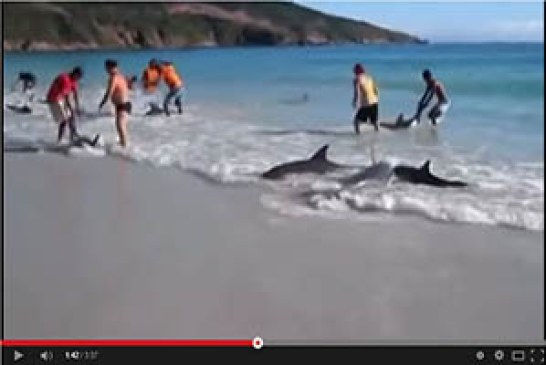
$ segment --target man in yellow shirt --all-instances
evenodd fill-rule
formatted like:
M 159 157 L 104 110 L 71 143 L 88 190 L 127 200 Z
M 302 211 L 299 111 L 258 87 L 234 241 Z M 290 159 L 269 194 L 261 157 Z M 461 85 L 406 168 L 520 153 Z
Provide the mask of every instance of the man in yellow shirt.
M 378 108 L 379 96 L 377 87 L 372 77 L 366 73 L 362 65 L 356 63 L 353 69 L 354 74 L 353 87 L 353 99 L 352 104 L 355 109 L 358 105 L 358 110 L 354 118 L 354 125 L 355 131 L 358 135 L 360 133 L 359 124 L 369 122 L 373 124 L 376 131 L 379 131 L 378 114 Z

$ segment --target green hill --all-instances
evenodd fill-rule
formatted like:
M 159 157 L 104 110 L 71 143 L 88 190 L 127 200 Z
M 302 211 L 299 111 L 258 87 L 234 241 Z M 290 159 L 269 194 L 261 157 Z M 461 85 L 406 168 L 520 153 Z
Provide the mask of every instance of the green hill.
M 332 16 L 288 2 L 256 3 L 65 3 L 47 3 L 4 3 L 3 45 L 5 50 L 116 48 L 140 48 L 204 46 L 262 45 L 352 43 L 423 42 L 417 38 L 404 33 L 381 28 L 368 23 Z

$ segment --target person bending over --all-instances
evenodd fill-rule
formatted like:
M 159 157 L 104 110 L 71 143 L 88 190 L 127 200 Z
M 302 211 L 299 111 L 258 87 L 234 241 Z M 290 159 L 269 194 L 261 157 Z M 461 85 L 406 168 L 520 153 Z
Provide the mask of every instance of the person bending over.
M 33 73 L 29 72 L 19 72 L 18 77 L 12 87 L 12 91 L 13 89 L 14 91 L 17 86 L 17 84 L 21 83 L 22 85 L 22 93 L 26 93 L 30 91 L 35 87 L 37 80 L 36 76 Z
M 79 113 L 80 109 L 77 90 L 78 86 L 77 82 L 84 76 L 81 67 L 76 67 L 69 73 L 62 73 L 56 77 L 50 86 L 46 98 L 53 120 L 59 123 L 57 143 L 61 142 L 66 125 L 69 127 L 69 137 L 72 142 L 79 137 L 76 129 L 75 120 L 75 115 Z M 70 95 L 73 95 L 74 101 L 74 107 L 70 101 Z
M 171 62 L 163 62 L 161 66 L 161 75 L 169 90 L 164 100 L 163 107 L 164 112 L 168 117 L 170 114 L 168 107 L 170 102 L 174 97 L 174 103 L 178 110 L 179 115 L 183 113 L 182 104 L 182 99 L 184 87 L 184 84 L 182 79 Z
M 420 122 L 421 115 L 424 110 L 430 103 L 434 96 L 436 96 L 437 100 L 436 104 L 428 111 L 428 117 L 433 125 L 436 125 L 443 117 L 449 108 L 450 102 L 448 98 L 444 87 L 441 82 L 434 78 L 430 70 L 425 69 L 422 74 L 423 79 L 426 85 L 426 89 L 418 104 L 416 114 L 414 118 L 419 122 Z

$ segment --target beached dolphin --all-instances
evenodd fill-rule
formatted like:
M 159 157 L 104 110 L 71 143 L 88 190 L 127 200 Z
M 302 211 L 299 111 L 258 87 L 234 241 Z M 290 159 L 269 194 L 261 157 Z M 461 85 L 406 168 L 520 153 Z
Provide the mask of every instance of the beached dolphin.
M 96 146 L 99 140 L 100 136 L 99 134 L 96 134 L 92 141 L 89 137 L 85 136 L 78 135 L 75 139 L 71 141 L 70 145 L 72 146 L 79 147 L 83 147 L 87 145 L 94 147 Z
M 31 114 L 32 112 L 32 110 L 28 105 L 20 106 L 8 104 L 5 106 L 10 110 L 16 113 L 23 114 Z
M 100 136 L 98 133 L 92 140 L 86 136 L 76 136 L 68 145 L 54 144 L 44 141 L 40 141 L 27 143 L 24 141 L 19 142 L 15 141 L 10 143 L 9 140 L 4 146 L 4 152 L 38 152 L 43 151 L 67 154 L 72 146 L 81 148 L 87 145 L 94 147 L 97 146 Z
M 404 119 L 403 113 L 399 114 L 395 122 L 394 123 L 382 122 L 379 123 L 380 127 L 392 130 L 404 129 L 409 128 L 417 124 L 417 121 L 415 117 L 413 117 L 409 119 Z
M 396 165 L 393 170 L 396 177 L 400 180 L 416 184 L 424 184 L 439 187 L 464 187 L 468 185 L 467 183 L 460 181 L 443 179 L 432 174 L 430 170 L 430 160 L 427 160 L 420 168 L 404 165 Z
M 455 180 L 449 180 L 433 175 L 430 169 L 430 160 L 427 160 L 420 168 L 401 164 L 395 165 L 382 161 L 375 163 L 368 167 L 360 167 L 360 171 L 355 174 L 337 180 L 344 185 L 354 185 L 367 180 L 371 180 L 387 182 L 393 177 L 400 181 L 416 184 L 422 184 L 440 187 L 464 187 L 468 185 L 467 183 Z M 337 169 L 346 168 L 350 168 L 354 169 L 356 166 L 343 165 L 327 160 L 327 152 L 329 145 L 324 145 L 309 159 L 290 162 L 276 166 L 260 175 L 266 179 L 280 179 L 290 174 L 307 173 L 323 174 Z
M 394 176 L 397 180 L 414 184 L 423 184 L 438 187 L 464 187 L 468 185 L 467 183 L 455 180 L 449 180 L 433 175 L 430 169 L 430 160 L 428 160 L 419 168 L 402 164 L 393 166 L 386 162 L 381 162 L 368 167 L 353 175 L 339 180 L 343 185 L 356 184 L 366 180 L 377 180 L 387 182 Z
M 393 174 L 393 166 L 386 162 L 381 161 L 381 162 L 371 165 L 371 166 L 362 168 L 362 170 L 355 174 L 337 180 L 344 185 L 354 185 L 359 183 L 363 181 L 371 180 L 387 182 L 389 181 Z
M 300 160 L 286 163 L 276 166 L 265 172 L 261 176 L 266 179 L 280 179 L 289 174 L 304 173 L 313 173 L 322 174 L 336 169 L 349 167 L 332 162 L 327 159 L 327 152 L 329 145 L 323 145 L 311 158 L 304 160 Z
M 150 109 L 144 114 L 147 116 L 152 116 L 164 114 L 164 110 L 159 106 L 155 103 L 151 102 L 149 104 Z

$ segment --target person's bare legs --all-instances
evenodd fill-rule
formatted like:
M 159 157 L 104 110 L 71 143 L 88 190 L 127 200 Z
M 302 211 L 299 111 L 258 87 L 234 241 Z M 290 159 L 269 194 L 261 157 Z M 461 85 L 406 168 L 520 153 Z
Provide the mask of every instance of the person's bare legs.
M 356 134 L 360 134 L 359 123 L 360 125 L 360 120 L 355 117 L 354 122 L 353 120 L 355 132 Z
M 125 111 L 117 111 L 116 114 L 116 128 L 118 133 L 120 145 L 125 148 L 128 144 L 127 122 L 128 117 L 128 113 Z
M 441 112 L 439 106 L 437 105 L 435 105 L 430 111 L 428 116 L 430 120 L 432 125 L 436 125 L 437 123 L 437 119 L 441 116 Z
M 63 120 L 59 125 L 58 132 L 57 144 L 58 143 L 60 143 L 64 134 L 64 130 L 66 125 L 66 121 Z
M 80 137 L 79 136 L 79 135 L 76 128 L 76 122 L 74 116 L 72 116 L 68 118 L 67 122 L 69 129 L 69 137 L 71 142 Z

